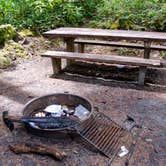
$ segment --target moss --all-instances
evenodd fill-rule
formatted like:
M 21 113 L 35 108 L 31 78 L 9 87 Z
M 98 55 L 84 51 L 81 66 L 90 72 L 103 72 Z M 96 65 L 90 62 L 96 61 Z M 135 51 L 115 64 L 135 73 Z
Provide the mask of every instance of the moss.
M 27 51 L 25 50 L 23 46 L 18 43 L 17 43 L 12 40 L 8 40 L 10 41 L 6 42 L 4 49 L 5 51 L 11 54 L 13 54 L 14 58 L 20 57 L 23 58 L 28 58 L 28 56 L 29 56 Z
M 30 36 L 34 36 L 35 34 L 31 31 L 28 29 L 23 29 L 23 30 L 19 32 L 19 35 L 23 37 Z
M 0 54 L 0 68 L 5 68 L 9 66 L 10 66 L 11 62 L 11 59 L 9 57 L 5 57 L 5 56 Z
M 23 58 L 27 58 L 29 57 L 28 53 L 24 48 L 23 46 L 17 43 L 12 40 L 10 40 L 6 42 L 4 48 L 2 49 L 0 49 L 0 68 L 5 68 L 9 66 L 10 66 L 11 63 L 19 57 Z
M 4 25 L 0 25 L 0 47 L 3 47 L 5 43 L 5 41 L 12 39 L 13 39 L 15 32 L 14 34 L 14 30 L 13 26 L 9 25 L 11 24 L 8 24 Z

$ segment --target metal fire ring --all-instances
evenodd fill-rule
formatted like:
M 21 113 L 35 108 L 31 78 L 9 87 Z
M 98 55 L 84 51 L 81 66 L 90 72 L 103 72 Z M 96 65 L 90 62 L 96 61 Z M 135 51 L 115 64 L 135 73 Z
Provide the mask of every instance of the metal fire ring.
M 89 115 L 86 120 L 92 115 L 94 109 L 92 104 L 89 100 L 84 98 L 80 96 L 67 93 L 52 93 L 54 94 L 50 94 L 35 98 L 30 101 L 24 106 L 23 111 L 23 117 L 25 117 L 32 116 L 32 112 L 33 114 L 36 110 L 45 108 L 46 107 L 49 105 L 54 104 L 67 105 L 71 105 L 76 106 L 79 104 L 83 105 L 83 106 L 89 110 Z M 66 128 L 52 129 L 38 129 L 31 127 L 33 126 L 27 125 L 26 127 L 40 131 L 58 131 L 67 130 L 71 130 L 75 129 L 76 126 L 70 126 Z

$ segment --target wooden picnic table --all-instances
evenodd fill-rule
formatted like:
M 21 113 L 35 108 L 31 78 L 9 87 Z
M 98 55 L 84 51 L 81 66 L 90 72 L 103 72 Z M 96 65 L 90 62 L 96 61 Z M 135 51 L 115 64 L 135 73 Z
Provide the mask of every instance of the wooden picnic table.
M 122 30 L 110 30 L 102 29 L 84 28 L 71 28 L 63 27 L 65 28 L 60 28 L 53 30 L 48 31 L 42 34 L 46 35 L 44 36 L 53 37 L 63 37 L 72 38 L 76 38 L 80 37 L 81 38 L 85 37 L 96 38 L 117 39 L 122 40 L 130 40 L 149 41 L 159 41 L 166 42 L 166 33 L 156 32 L 146 32 L 140 31 Z
M 147 32 L 141 31 L 121 30 L 108 30 L 104 29 L 84 28 L 76 28 L 62 27 L 64 28 L 59 28 L 45 32 L 43 35 L 49 37 L 62 37 L 66 43 L 66 51 L 73 52 L 74 50 L 74 40 L 77 38 L 99 38 L 113 40 L 131 40 L 144 41 L 144 58 L 149 58 L 151 42 L 157 41 L 160 42 L 166 42 L 166 33 L 162 32 Z
M 66 44 L 66 51 L 69 52 L 74 52 L 74 43 L 75 39 L 80 38 L 90 38 L 112 40 L 127 40 L 132 41 L 130 40 L 139 41 L 143 41 L 144 43 L 143 47 L 144 49 L 144 58 L 149 59 L 150 57 L 151 43 L 154 42 L 166 42 L 166 33 L 162 32 L 145 32 L 141 31 L 121 30 L 109 30 L 103 29 L 83 28 L 76 28 L 62 27 L 64 28 L 59 28 L 45 32 L 43 35 L 50 38 L 59 37 L 63 38 Z M 143 84 L 144 82 L 145 72 L 146 68 L 142 67 L 141 66 L 140 73 L 140 84 Z M 65 62 L 65 66 L 64 64 L 62 65 L 65 67 L 73 63 L 73 59 L 71 60 L 70 58 L 65 61 L 63 60 L 63 63 Z M 53 60 L 53 66 L 57 65 L 58 64 L 59 66 L 59 61 L 57 64 L 57 61 Z

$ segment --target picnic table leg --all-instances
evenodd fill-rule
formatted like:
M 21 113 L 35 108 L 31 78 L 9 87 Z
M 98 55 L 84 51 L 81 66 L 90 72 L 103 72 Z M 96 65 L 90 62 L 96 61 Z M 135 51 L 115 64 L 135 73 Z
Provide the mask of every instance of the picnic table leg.
M 147 67 L 145 66 L 141 66 L 139 69 L 138 83 L 140 85 L 144 85 L 145 77 L 147 69 Z
M 139 84 L 140 85 L 144 85 L 145 77 L 147 69 L 147 67 L 143 67 L 145 66 L 139 68 L 138 85 Z M 145 59 L 149 59 L 150 57 L 150 51 L 151 41 L 144 41 L 144 57 Z
M 149 59 L 150 57 L 150 51 L 151 41 L 144 41 L 144 57 L 145 59 Z
M 75 38 L 64 38 L 64 42 L 66 43 L 66 51 L 70 52 L 74 52 L 75 51 L 74 46 L 74 42 Z M 70 60 L 62 59 L 62 69 L 66 67 L 71 65 L 74 61 L 75 60 Z
M 139 69 L 138 84 L 140 85 L 144 85 L 146 72 L 147 71 L 147 67 L 143 66 L 144 67 L 140 67 Z M 144 57 L 145 59 L 149 59 L 150 57 L 150 51 L 151 41 L 144 41 Z
M 83 53 L 84 53 L 85 48 L 85 44 L 81 43 L 79 44 L 78 45 L 78 52 Z
M 52 61 L 53 73 L 54 74 L 60 73 L 59 72 L 61 69 L 61 59 L 51 58 Z

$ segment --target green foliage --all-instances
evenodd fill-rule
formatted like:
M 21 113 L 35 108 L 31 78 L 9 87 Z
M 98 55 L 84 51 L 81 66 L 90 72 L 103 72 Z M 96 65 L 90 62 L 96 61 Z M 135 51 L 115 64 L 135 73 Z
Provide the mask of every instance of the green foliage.
M 22 37 L 31 36 L 35 36 L 35 34 L 31 31 L 28 29 L 25 29 L 21 30 L 18 34 Z
M 166 58 L 166 51 L 160 51 L 160 55 L 162 58 Z
M 116 51 L 119 55 L 126 56 L 138 56 L 139 55 L 141 51 L 138 49 L 122 48 L 117 48 Z
M 104 4 L 104 0 L 78 0 L 74 2 L 77 3 L 78 6 L 82 8 L 82 12 L 84 17 L 87 18 L 92 18 L 97 14 L 96 10 L 97 12 L 96 8 L 97 9 L 102 5 Z
M 96 12 L 98 6 L 103 1 L 99 0 L 34 0 L 7 0 L 9 1 L 4 0 L 0 0 L 0 24 L 9 23 L 13 25 L 19 29 L 24 29 L 22 28 L 30 29 L 37 32 L 41 32 L 49 29 L 54 28 L 61 26 L 77 26 L 82 24 L 86 19 L 86 17 L 91 17 L 94 15 L 92 14 Z
M 99 27 L 111 29 L 127 29 L 144 30 L 165 31 L 166 29 L 166 5 L 165 0 L 145 0 L 147 1 L 141 0 L 120 0 L 122 1 L 114 0 L 105 0 L 105 4 L 98 8 L 98 14 L 96 18 L 96 19 L 91 22 L 91 25 L 95 27 Z
M 124 29 L 147 30 L 162 31 L 166 31 L 166 0 L 119 0 L 56 0 L 0 0 L 0 24 L 10 24 L 14 25 L 18 29 L 29 29 L 36 32 L 41 32 L 58 27 L 63 26 L 79 26 L 90 22 L 90 27 L 95 27 L 113 29 Z

